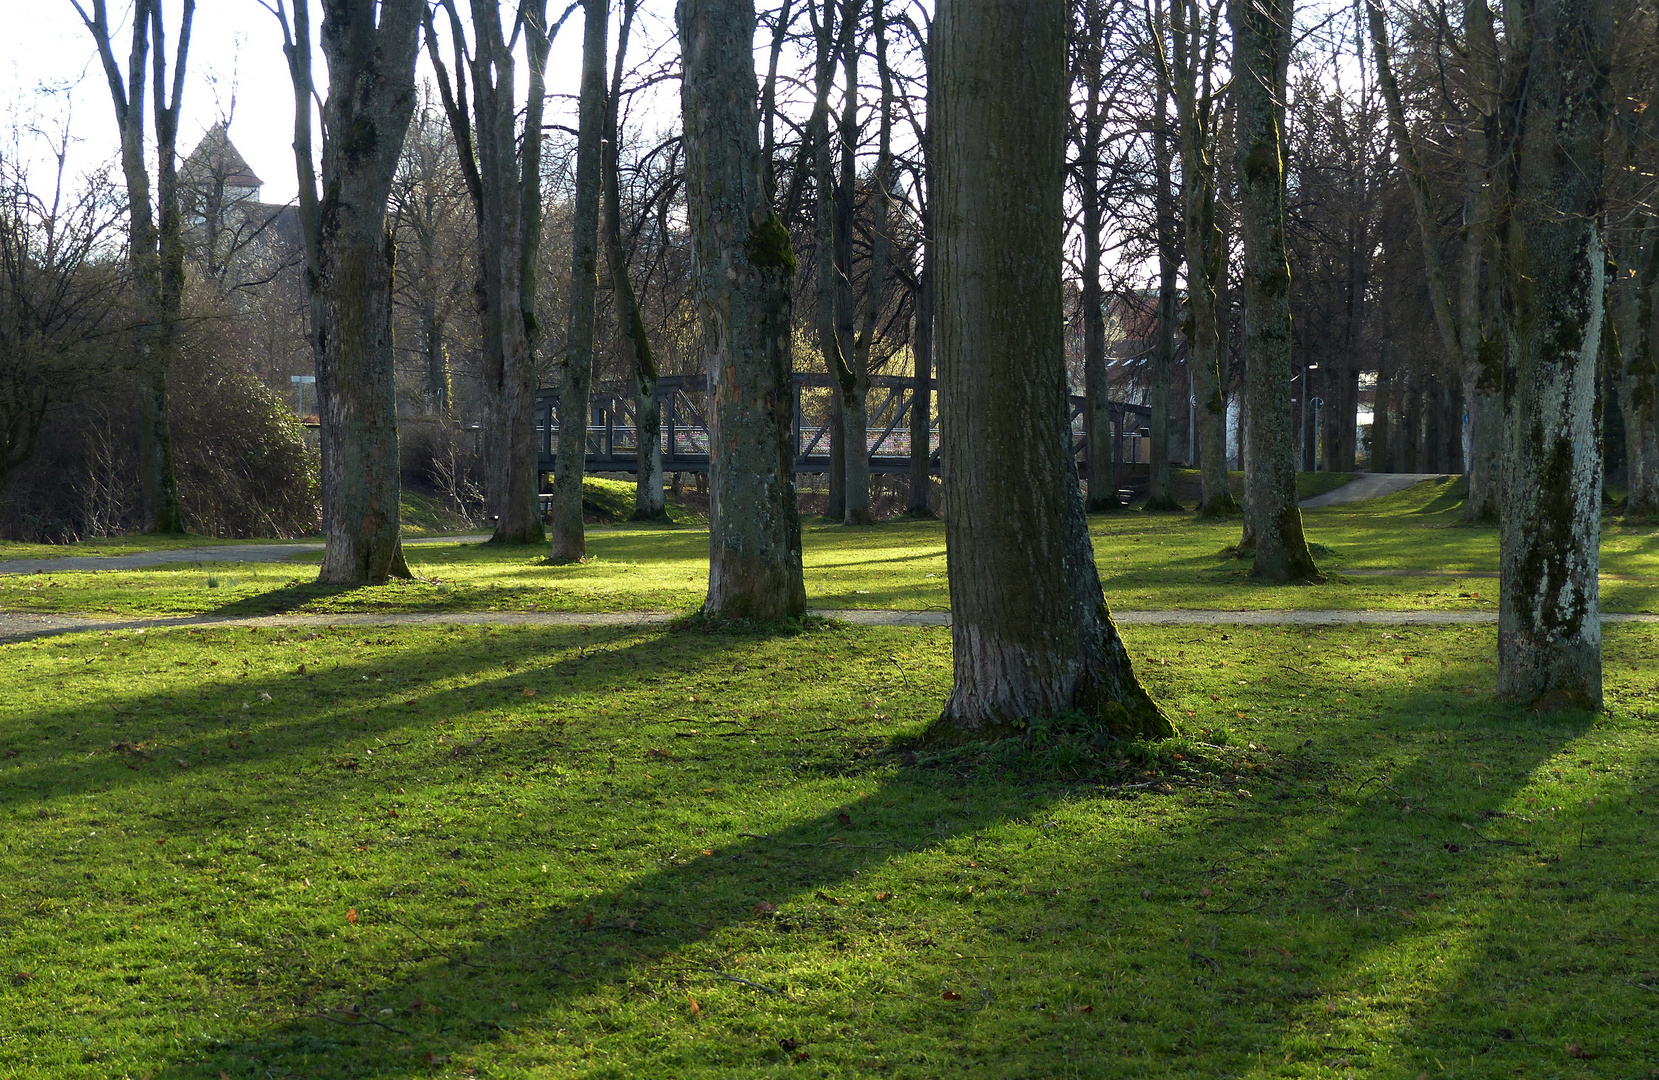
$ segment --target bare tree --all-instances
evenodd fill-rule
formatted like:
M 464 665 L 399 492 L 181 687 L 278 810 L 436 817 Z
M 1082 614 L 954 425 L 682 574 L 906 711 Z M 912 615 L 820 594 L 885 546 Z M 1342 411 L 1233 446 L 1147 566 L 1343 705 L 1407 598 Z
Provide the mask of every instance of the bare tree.
M 546 0 L 521 0 L 511 33 L 504 30 L 497 0 L 476 0 L 472 3 L 473 49 L 468 58 L 464 26 L 454 0 L 440 0 L 449 22 L 454 58 L 453 78 L 441 55 L 430 8 L 425 15 L 427 46 L 474 209 L 477 228 L 479 281 L 474 293 L 482 330 L 482 386 L 488 433 L 488 493 L 496 521 L 491 543 L 540 543 L 544 538 L 536 492 L 537 468 L 534 440 L 535 359 L 541 331 L 536 312 L 537 265 L 541 238 L 541 122 L 545 97 L 545 69 L 550 42 L 546 26 Z M 514 47 L 521 32 L 527 45 L 528 81 L 523 138 L 518 137 Z M 472 72 L 471 116 L 467 99 L 466 71 Z
M 1246 473 L 1248 529 L 1256 549 L 1252 575 L 1275 581 L 1312 581 L 1320 578 L 1303 533 L 1295 480 L 1295 443 L 1287 404 L 1292 378 L 1290 295 L 1290 273 L 1285 244 L 1285 167 L 1282 112 L 1292 13 L 1291 0 L 1229 0 L 1229 13 L 1234 35 L 1234 90 L 1238 109 L 1237 175 L 1243 240 L 1248 414 Z
M 180 509 L 169 422 L 168 382 L 175 355 L 184 288 L 184 246 L 177 177 L 176 141 L 195 0 L 182 0 L 178 47 L 172 66 L 170 98 L 162 0 L 134 0 L 131 43 L 124 76 L 114 55 L 106 0 L 93 0 L 90 16 L 77 0 L 70 0 L 95 41 L 109 87 L 121 140 L 121 161 L 128 192 L 130 218 L 129 259 L 144 305 L 135 369 L 139 387 L 139 467 L 144 529 L 148 532 L 183 533 L 184 525 Z M 145 91 L 147 58 L 153 70 L 153 123 L 156 140 L 157 166 L 153 208 L 149 173 L 145 158 Z
M 1065 0 L 944 0 L 937 14 L 939 304 L 944 475 L 946 488 L 955 687 L 934 732 L 942 739 L 977 738 L 1009 731 L 1021 720 L 1083 711 L 1116 736 L 1170 735 L 1172 727 L 1138 682 L 1102 595 L 1070 447 L 1063 328 L 1062 248 L 1067 101 Z
M 801 615 L 805 609 L 799 518 L 795 497 L 790 432 L 791 337 L 790 288 L 797 267 L 788 232 L 770 206 L 761 171 L 753 48 L 755 20 L 753 0 L 680 0 L 677 17 L 683 60 L 682 109 L 685 132 L 687 198 L 708 375 L 711 450 L 709 594 L 703 610 L 712 618 L 774 619 Z
M 608 44 L 608 0 L 583 0 L 584 20 L 583 68 L 580 90 L 569 316 L 560 384 L 558 449 L 551 512 L 551 558 L 558 562 L 576 562 L 585 556 L 585 534 L 582 516 L 582 485 L 586 454 L 588 401 L 593 377 L 593 352 L 601 190 L 601 160 L 606 111 L 606 52 Z
M 319 36 L 328 70 L 329 93 L 322 110 L 321 197 L 312 148 L 311 102 L 316 92 L 312 81 L 309 0 L 296 0 L 291 22 L 283 0 L 275 1 L 295 96 L 295 151 L 301 220 L 307 255 L 306 275 L 321 418 L 323 523 L 326 545 L 319 581 L 340 585 L 370 584 L 410 575 L 402 551 L 399 524 L 400 483 L 392 337 L 394 248 L 388 241 L 387 205 L 405 134 L 417 102 L 413 75 L 425 0 L 325 0 Z

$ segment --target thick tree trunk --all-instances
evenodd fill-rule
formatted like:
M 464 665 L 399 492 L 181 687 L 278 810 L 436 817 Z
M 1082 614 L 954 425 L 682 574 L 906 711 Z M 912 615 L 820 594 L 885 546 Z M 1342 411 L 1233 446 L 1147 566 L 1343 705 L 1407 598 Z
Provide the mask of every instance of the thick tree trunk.
M 601 159 L 606 110 L 605 57 L 608 41 L 608 0 L 583 0 L 585 25 L 579 115 L 569 319 L 561 382 L 560 424 L 550 523 L 550 559 L 556 562 L 575 562 L 585 557 L 585 531 L 582 516 L 582 491 L 586 452 L 589 397 L 592 385 L 598 231 L 601 196 Z
M 285 23 L 285 47 L 295 92 L 295 155 L 300 184 L 301 223 L 306 243 L 311 326 L 321 418 L 323 521 L 326 544 L 319 581 L 336 585 L 362 585 L 410 575 L 401 550 L 399 523 L 400 484 L 392 335 L 394 248 L 386 227 L 386 208 L 399 155 L 415 103 L 414 66 L 424 5 L 418 0 L 385 0 L 379 5 L 358 1 L 325 5 L 320 39 L 329 74 L 329 95 L 323 107 L 322 198 L 311 158 L 309 17 L 302 4 L 295 7 L 292 37 Z
M 1062 252 L 1065 130 L 1068 100 L 1065 55 L 1067 9 L 1063 0 L 945 0 L 939 5 L 937 191 L 942 412 L 954 663 L 954 690 L 932 734 L 946 740 L 994 737 L 1032 719 L 1081 711 L 1119 737 L 1156 737 L 1171 734 L 1171 726 L 1137 681 L 1101 593 L 1070 447 L 1063 336 Z
M 1604 314 L 1605 264 L 1599 227 L 1612 5 L 1605 0 L 1569 5 L 1529 4 L 1524 26 L 1512 27 L 1514 55 L 1504 93 L 1505 145 L 1514 147 L 1505 168 L 1498 231 L 1505 270 L 1505 443 L 1501 535 L 1498 689 L 1503 697 L 1538 706 L 1599 706 L 1602 699 L 1598 578 L 1602 475 L 1600 411 L 1595 385 Z
M 1287 403 L 1292 386 L 1291 337 L 1289 296 L 1290 276 L 1284 233 L 1285 174 L 1279 113 L 1284 91 L 1282 55 L 1292 14 L 1291 0 L 1229 0 L 1229 15 L 1234 30 L 1238 136 L 1237 163 L 1241 228 L 1245 254 L 1246 393 L 1249 399 L 1249 452 L 1246 464 L 1247 513 L 1253 524 L 1255 557 L 1252 575 L 1272 581 L 1314 581 L 1321 580 L 1303 533 L 1295 482 L 1295 443 Z
M 709 594 L 703 610 L 711 618 L 775 619 L 805 613 L 799 517 L 796 504 L 791 449 L 791 338 L 790 287 L 797 266 L 787 230 L 771 211 L 762 182 L 757 127 L 753 0 L 680 0 L 677 17 L 683 61 L 682 106 L 685 135 L 687 200 L 700 314 L 705 327 L 711 433 Z

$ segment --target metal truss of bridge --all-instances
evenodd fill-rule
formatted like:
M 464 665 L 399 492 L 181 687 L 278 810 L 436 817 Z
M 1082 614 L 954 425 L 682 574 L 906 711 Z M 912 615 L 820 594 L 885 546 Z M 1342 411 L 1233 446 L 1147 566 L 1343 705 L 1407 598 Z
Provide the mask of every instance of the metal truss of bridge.
M 706 376 L 664 376 L 658 382 L 664 472 L 706 473 L 709 467 Z M 867 435 L 871 473 L 910 473 L 912 466 L 911 412 L 915 396 L 912 377 L 871 376 Z M 586 474 L 635 473 L 637 408 L 632 385 L 610 389 L 597 389 L 589 396 Z M 796 373 L 792 381 L 792 436 L 797 474 L 829 473 L 829 430 L 831 379 L 827 374 Z M 1122 464 L 1145 461 L 1145 439 L 1138 434 L 1150 421 L 1150 408 L 1113 401 L 1110 405 L 1116 443 L 1114 459 Z M 539 389 L 536 406 L 539 472 L 554 472 L 559 388 Z M 1070 403 L 1074 450 L 1081 455 L 1087 446 L 1082 423 L 1085 398 L 1072 395 Z M 938 424 L 929 424 L 928 472 L 938 476 L 940 464 Z

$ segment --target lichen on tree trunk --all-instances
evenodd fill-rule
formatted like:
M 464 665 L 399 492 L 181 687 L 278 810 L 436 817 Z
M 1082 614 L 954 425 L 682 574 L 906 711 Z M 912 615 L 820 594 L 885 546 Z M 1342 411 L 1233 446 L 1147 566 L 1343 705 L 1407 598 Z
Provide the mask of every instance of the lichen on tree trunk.
M 936 220 L 939 261 L 940 386 L 954 669 L 953 692 L 930 736 L 944 741 L 1001 736 L 1033 718 L 1082 713 L 1119 737 L 1160 737 L 1173 729 L 1137 680 L 1102 596 L 1070 444 L 1063 339 L 1062 250 L 1065 128 L 1067 105 L 1065 0 L 943 0 L 936 17 L 938 113 Z
M 1603 199 L 1604 139 L 1612 6 L 1607 0 L 1590 0 L 1578 5 L 1530 4 L 1527 24 L 1515 28 L 1502 105 L 1508 159 L 1500 171 L 1498 234 L 1504 270 L 1505 329 L 1503 511 L 1501 520 L 1498 691 L 1505 698 L 1540 707 L 1598 706 L 1602 700 L 1598 577 L 1602 470 L 1601 408 L 1596 385 L 1604 315 L 1605 265 L 1599 218 Z
M 795 499 L 791 429 L 791 285 L 797 266 L 787 230 L 770 209 L 760 167 L 753 44 L 755 18 L 753 0 L 681 0 L 676 12 L 683 59 L 682 104 L 686 152 L 686 186 L 695 279 L 709 379 L 710 468 L 710 575 L 704 613 L 711 618 L 770 620 L 800 616 L 805 610 L 799 517 Z

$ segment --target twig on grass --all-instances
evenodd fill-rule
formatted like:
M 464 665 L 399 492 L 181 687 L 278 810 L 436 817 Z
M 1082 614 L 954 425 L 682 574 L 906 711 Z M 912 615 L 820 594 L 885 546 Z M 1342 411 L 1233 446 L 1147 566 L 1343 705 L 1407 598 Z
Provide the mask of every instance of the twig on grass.
M 410 1037 L 410 1033 L 370 1017 L 364 1016 L 359 1016 L 353 1019 L 341 1019 L 331 1015 L 325 1011 L 319 1011 L 313 1015 L 328 1021 L 346 1026 L 353 1026 L 363 1023 L 372 1024 L 399 1035 Z

